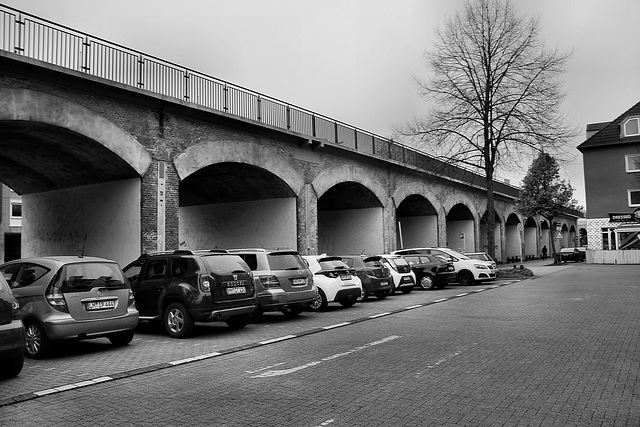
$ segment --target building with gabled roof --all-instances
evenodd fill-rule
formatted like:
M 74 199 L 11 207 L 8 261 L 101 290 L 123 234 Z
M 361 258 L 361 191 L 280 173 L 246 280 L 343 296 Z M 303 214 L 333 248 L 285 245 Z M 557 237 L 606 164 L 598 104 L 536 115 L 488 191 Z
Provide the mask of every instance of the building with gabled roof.
M 611 122 L 587 124 L 586 135 L 587 139 L 577 147 L 583 156 L 586 196 L 588 248 L 594 250 L 609 250 L 640 249 L 640 101 Z

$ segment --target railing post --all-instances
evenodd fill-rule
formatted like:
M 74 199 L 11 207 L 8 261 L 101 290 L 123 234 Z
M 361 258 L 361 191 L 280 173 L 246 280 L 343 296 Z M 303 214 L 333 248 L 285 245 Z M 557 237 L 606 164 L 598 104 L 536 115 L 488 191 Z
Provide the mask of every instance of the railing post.
M 228 110 L 228 87 L 226 83 L 224 84 L 223 93 L 224 97 L 223 98 L 223 109 L 226 113 Z
M 288 104 L 286 107 L 286 124 L 287 130 L 290 130 L 291 128 L 291 114 L 290 107 Z
M 258 95 L 257 100 L 257 120 L 260 121 L 261 121 L 261 99 L 260 95 Z
M 189 90 L 189 78 L 190 78 L 188 70 L 184 70 L 184 98 L 186 102 L 190 101 Z
M 139 55 L 138 60 L 138 77 L 137 81 L 138 87 L 143 88 L 144 88 L 143 73 L 144 71 L 143 66 L 144 68 L 144 63 L 142 55 Z
M 312 114 L 312 136 L 315 137 L 316 137 L 316 118 L 315 114 Z
M 88 38 L 89 37 L 85 37 L 83 43 L 84 48 L 83 57 L 83 63 L 81 67 L 83 71 L 88 73 L 90 71 L 89 62 L 89 56 L 90 44 Z
M 357 129 L 354 128 L 354 147 L 357 151 L 358 147 L 358 138 Z
M 16 21 L 16 27 L 15 32 L 16 30 L 15 38 L 16 38 L 15 42 L 16 46 L 14 48 L 16 53 L 20 53 L 20 54 L 24 53 L 24 34 L 25 30 L 24 29 L 25 23 L 20 14 L 18 14 Z
M 337 145 L 338 143 L 338 125 L 337 121 L 334 121 L 334 141 Z

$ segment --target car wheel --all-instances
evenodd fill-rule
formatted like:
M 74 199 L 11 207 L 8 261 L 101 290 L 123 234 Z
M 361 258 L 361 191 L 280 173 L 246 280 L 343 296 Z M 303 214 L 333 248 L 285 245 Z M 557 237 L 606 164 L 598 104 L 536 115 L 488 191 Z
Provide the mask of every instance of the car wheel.
M 458 275 L 458 280 L 459 284 L 465 286 L 472 285 L 474 282 L 474 277 L 472 273 L 471 272 L 464 270 L 466 271 L 461 271 Z
M 135 333 L 134 330 L 128 330 L 122 332 L 116 333 L 107 337 L 113 345 L 118 346 L 124 346 L 129 344 L 133 339 Z
M 171 303 L 166 309 L 164 314 L 163 321 L 166 330 L 169 335 L 174 338 L 187 338 L 193 334 L 194 326 L 195 324 L 193 318 L 182 303 Z
M 295 317 L 301 314 L 303 310 L 302 308 L 298 307 L 291 307 L 281 310 L 281 311 L 285 316 L 290 317 Z
M 377 299 L 382 300 L 386 298 L 389 294 L 388 292 L 381 292 L 376 294 Z
M 399 290 L 404 294 L 407 294 L 412 292 L 413 288 L 411 287 L 404 287 Z
M 425 275 L 420 278 L 420 286 L 422 289 L 429 290 L 435 289 L 435 285 L 434 281 L 432 277 L 428 275 Z
M 20 353 L 19 355 L 3 362 L 2 370 L 0 370 L 0 378 L 12 378 L 18 375 L 21 371 L 23 367 L 24 361 L 24 354 Z
M 361 301 L 365 301 L 368 299 L 369 295 L 369 293 L 365 287 L 363 287 L 362 290 L 361 296 L 356 300 Z
M 243 328 L 248 325 L 252 317 L 252 314 L 248 314 L 244 315 L 240 315 L 234 316 L 226 320 L 225 324 L 229 325 L 227 326 L 233 329 L 239 329 Z
M 53 344 L 46 335 L 41 325 L 37 322 L 32 320 L 27 322 L 25 326 L 25 334 L 26 342 L 25 353 L 27 357 L 34 359 L 40 359 L 46 357 L 51 351 Z
M 320 311 L 326 309 L 328 303 L 324 292 L 320 289 L 319 288 L 316 296 L 313 301 L 309 304 L 309 309 L 312 311 Z
M 353 299 L 343 300 L 339 302 L 343 307 L 350 307 L 357 303 L 357 298 L 351 298 Z

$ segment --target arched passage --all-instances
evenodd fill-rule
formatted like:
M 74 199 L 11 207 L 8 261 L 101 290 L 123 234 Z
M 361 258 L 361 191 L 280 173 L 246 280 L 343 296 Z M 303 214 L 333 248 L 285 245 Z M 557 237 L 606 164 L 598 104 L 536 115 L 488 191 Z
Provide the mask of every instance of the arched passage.
M 524 231 L 523 235 L 524 241 L 524 251 L 523 255 L 526 257 L 533 258 L 537 257 L 539 252 L 538 249 L 538 230 L 536 222 L 534 218 L 529 217 L 525 219 L 524 227 Z
M 174 163 L 180 180 L 179 187 L 179 238 L 181 246 L 194 249 L 211 248 L 270 247 L 284 247 L 297 249 L 297 197 L 303 186 L 303 180 L 291 166 L 272 151 L 258 144 L 229 140 L 217 141 L 208 141 L 192 146 L 175 158 Z
M 511 213 L 507 218 L 505 222 L 505 246 L 507 258 L 515 258 L 522 259 L 522 243 L 520 230 L 522 226 L 520 219 L 515 213 Z
M 424 247 L 438 247 L 438 213 L 436 209 L 428 199 L 421 195 L 413 194 L 403 199 L 396 209 L 397 248 Z
M 139 255 L 141 230 L 140 211 L 141 176 L 145 174 L 151 162 L 151 156 L 137 140 L 106 118 L 82 106 L 52 95 L 29 90 L 2 88 L 0 94 L 0 180 L 22 195 L 23 212 L 22 233 L 22 256 L 77 254 L 82 253 L 110 258 L 123 263 Z
M 475 219 L 470 209 L 465 204 L 459 203 L 452 206 L 448 212 L 446 218 L 446 225 L 447 247 L 462 252 L 466 251 L 471 252 L 475 250 Z
M 495 241 L 495 259 L 498 261 L 502 261 L 502 254 L 501 231 L 501 221 L 499 216 L 497 212 L 495 214 L 494 243 Z M 479 235 L 480 245 L 481 250 L 485 252 L 489 252 L 488 243 L 488 219 L 487 212 L 485 212 L 482 217 L 480 221 L 480 231 Z
M 540 256 L 542 256 L 542 249 L 547 246 L 547 256 L 551 256 L 552 250 L 550 246 L 551 242 L 550 237 L 551 239 L 551 231 L 549 223 L 545 219 L 541 219 L 539 223 L 540 229 Z

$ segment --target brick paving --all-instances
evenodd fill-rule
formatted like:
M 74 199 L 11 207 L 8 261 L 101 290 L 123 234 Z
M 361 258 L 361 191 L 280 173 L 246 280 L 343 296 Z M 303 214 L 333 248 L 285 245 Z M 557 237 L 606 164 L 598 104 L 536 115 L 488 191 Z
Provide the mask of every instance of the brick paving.
M 636 266 L 593 266 L 582 264 L 562 267 L 538 278 L 389 315 L 238 352 L 0 407 L 3 425 L 133 425 L 184 424 L 201 425 L 356 426 L 492 425 L 500 426 L 537 425 L 639 426 L 640 418 L 640 269 Z

